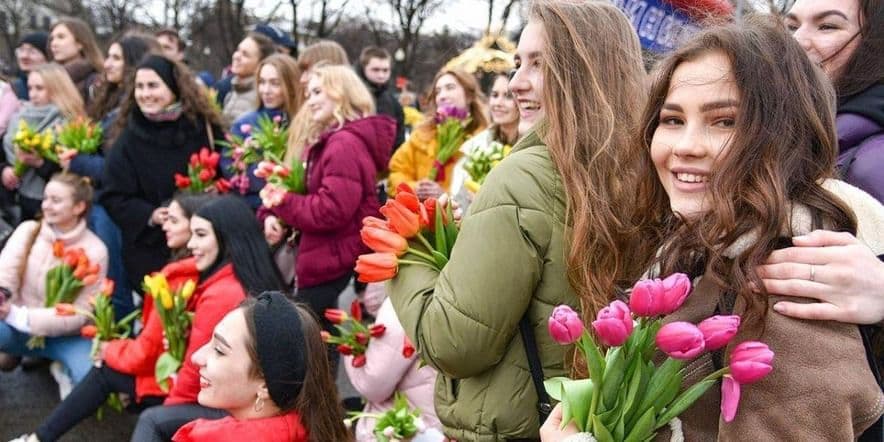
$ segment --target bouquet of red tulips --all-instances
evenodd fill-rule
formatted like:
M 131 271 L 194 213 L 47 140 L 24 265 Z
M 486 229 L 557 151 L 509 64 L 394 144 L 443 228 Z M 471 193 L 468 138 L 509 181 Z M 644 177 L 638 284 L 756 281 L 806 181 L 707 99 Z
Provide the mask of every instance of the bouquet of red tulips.
M 176 173 L 174 177 L 176 186 L 180 189 L 198 193 L 214 190 L 220 193 L 227 193 L 230 189 L 230 183 L 225 179 L 220 177 L 216 178 L 218 164 L 220 160 L 220 154 L 203 147 L 199 152 L 191 155 L 186 176 Z
M 452 160 L 465 140 L 466 136 L 465 129 L 471 121 L 468 111 L 452 106 L 443 106 L 435 114 L 436 130 L 437 153 L 428 178 L 433 181 L 441 182 L 445 180 L 445 168 Z
M 364 243 L 376 253 L 359 255 L 355 269 L 361 282 L 378 282 L 388 280 L 396 276 L 399 264 L 423 265 L 440 271 L 447 263 L 457 237 L 458 231 L 450 205 L 441 203 L 434 198 L 429 198 L 421 202 L 410 187 L 404 183 L 399 185 L 395 198 L 388 200 L 380 210 L 385 219 L 366 217 L 363 221 L 361 236 Z M 401 259 L 406 253 L 410 254 L 416 259 Z
M 335 345 L 340 354 L 353 356 L 351 363 L 353 367 L 362 367 L 366 362 L 365 351 L 371 339 L 382 337 L 387 329 L 383 324 L 374 324 L 369 327 L 362 323 L 362 308 L 357 299 L 351 303 L 350 314 L 340 309 L 326 309 L 324 317 L 334 324 L 340 335 L 335 336 L 326 331 L 321 332 L 322 338 L 324 342 Z
M 740 323 L 740 316 L 713 316 L 696 325 L 685 322 L 673 322 L 663 326 L 660 317 L 675 312 L 691 292 L 691 282 L 685 274 L 676 273 L 663 280 L 641 280 L 634 285 L 628 305 L 621 301 L 615 301 L 600 311 L 592 325 L 598 340 L 608 348 L 604 355 L 575 311 L 564 305 L 556 307 L 549 319 L 549 331 L 554 340 L 563 345 L 575 344 L 585 357 L 590 379 L 551 378 L 544 383 L 548 394 L 563 404 L 563 426 L 573 421 L 580 431 L 589 432 L 599 441 L 643 441 L 652 439 L 657 431 L 685 411 L 715 383 L 722 378 L 721 415 L 726 423 L 733 420 L 737 410 L 741 385 L 756 382 L 765 377 L 772 369 L 773 353 L 765 343 L 748 341 L 739 344 L 731 351 L 729 365 L 713 373 L 692 386 L 683 386 L 685 361 L 692 359 L 707 351 L 712 351 L 725 347 L 736 334 Z M 658 350 L 669 356 L 661 365 L 654 364 L 654 356 Z
M 46 275 L 46 291 L 44 303 L 44 307 L 50 308 L 60 304 L 70 304 L 77 298 L 82 288 L 94 284 L 98 281 L 99 265 L 90 261 L 82 248 L 64 249 L 64 243 L 60 240 L 53 242 L 53 254 L 55 258 L 60 259 L 61 263 L 48 271 Z M 45 347 L 45 337 L 39 336 L 33 336 L 28 341 L 26 346 L 30 349 Z

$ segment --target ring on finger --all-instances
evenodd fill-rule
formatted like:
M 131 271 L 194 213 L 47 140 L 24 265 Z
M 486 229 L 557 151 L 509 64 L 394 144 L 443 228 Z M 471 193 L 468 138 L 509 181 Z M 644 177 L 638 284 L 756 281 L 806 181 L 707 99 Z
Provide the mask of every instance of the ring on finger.
M 810 272 L 809 281 L 814 282 L 815 280 L 815 267 L 812 263 L 810 266 Z

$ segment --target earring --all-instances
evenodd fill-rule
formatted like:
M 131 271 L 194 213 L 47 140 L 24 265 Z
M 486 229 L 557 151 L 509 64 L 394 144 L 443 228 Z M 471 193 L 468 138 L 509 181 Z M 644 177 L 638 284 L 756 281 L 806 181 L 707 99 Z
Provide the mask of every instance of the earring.
M 258 413 L 262 411 L 264 407 L 264 402 L 259 395 L 256 399 L 255 403 L 253 408 L 256 413 Z

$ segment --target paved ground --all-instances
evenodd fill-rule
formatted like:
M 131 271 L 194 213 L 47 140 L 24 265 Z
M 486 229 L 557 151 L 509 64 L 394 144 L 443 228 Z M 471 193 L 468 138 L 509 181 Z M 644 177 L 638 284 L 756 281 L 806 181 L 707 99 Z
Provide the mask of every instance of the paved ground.
M 45 417 L 49 415 L 59 401 L 57 387 L 48 370 L 48 365 L 26 371 L 19 368 L 9 373 L 0 372 L 0 442 L 5 442 L 22 434 L 33 431 Z M 103 420 L 99 421 L 93 417 L 82 423 L 60 440 L 64 442 L 105 442 L 128 441 L 137 420 L 137 415 L 124 412 L 120 414 L 113 411 L 106 411 Z M 357 395 L 346 376 L 343 366 L 339 366 L 337 382 L 341 397 L 349 397 Z M 340 296 L 339 305 L 348 307 L 354 296 L 352 286 Z

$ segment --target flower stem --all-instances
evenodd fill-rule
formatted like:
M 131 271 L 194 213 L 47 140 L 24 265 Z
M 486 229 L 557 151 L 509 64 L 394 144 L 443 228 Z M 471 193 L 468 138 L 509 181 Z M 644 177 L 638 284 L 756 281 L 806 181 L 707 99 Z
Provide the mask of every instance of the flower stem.
M 405 264 L 420 265 L 428 267 L 435 270 L 439 270 L 436 266 L 426 262 L 422 261 L 404 260 L 400 259 L 398 262 L 401 264 Z
M 435 263 L 435 259 L 431 256 L 430 255 L 415 249 L 416 248 L 409 247 L 407 251 L 408 253 L 412 253 L 418 257 L 428 261 L 430 263 L 436 264 Z M 400 262 L 402 262 L 401 259 Z
M 434 249 L 434 248 L 423 236 L 419 231 L 416 236 L 420 241 L 427 249 L 429 251 L 435 250 Z

